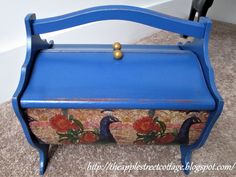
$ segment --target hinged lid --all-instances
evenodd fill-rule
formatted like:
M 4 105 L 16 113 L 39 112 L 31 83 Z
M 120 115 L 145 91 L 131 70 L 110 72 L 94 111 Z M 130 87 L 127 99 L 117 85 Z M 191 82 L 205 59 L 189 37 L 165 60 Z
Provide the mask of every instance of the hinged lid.
M 37 107 L 52 108 L 138 108 L 144 108 L 190 110 L 211 110 L 215 108 L 215 103 L 206 85 L 202 70 L 197 57 L 192 52 L 179 49 L 177 46 L 172 46 L 126 45 L 122 47 L 123 56 L 122 60 L 114 60 L 112 45 L 56 45 L 51 49 L 43 50 L 38 54 L 29 83 L 21 99 L 21 106 L 24 108 L 33 108 Z

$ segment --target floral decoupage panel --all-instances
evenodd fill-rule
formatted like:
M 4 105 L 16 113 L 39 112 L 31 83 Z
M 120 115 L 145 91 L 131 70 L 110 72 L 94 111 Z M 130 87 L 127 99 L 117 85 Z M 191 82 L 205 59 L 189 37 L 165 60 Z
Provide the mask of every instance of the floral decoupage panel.
M 196 141 L 199 137 L 204 127 L 208 117 L 208 112 L 200 111 L 187 111 L 153 110 L 132 109 L 128 110 L 116 109 L 112 110 L 92 109 L 40 109 L 27 109 L 26 113 L 28 116 L 29 124 L 32 131 L 42 142 L 53 144 L 72 144 L 107 143 L 130 144 L 168 144 L 172 143 L 183 144 L 190 144 Z

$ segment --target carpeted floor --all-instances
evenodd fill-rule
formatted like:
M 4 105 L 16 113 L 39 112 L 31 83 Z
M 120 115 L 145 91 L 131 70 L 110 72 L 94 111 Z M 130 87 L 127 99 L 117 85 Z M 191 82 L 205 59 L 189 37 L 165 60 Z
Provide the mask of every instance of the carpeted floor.
M 225 101 L 225 105 L 223 113 L 213 129 L 209 138 L 204 147 L 194 152 L 192 161 L 196 164 L 232 164 L 236 162 L 236 121 L 235 121 L 236 107 L 236 25 L 214 22 L 213 30 L 210 43 L 210 54 L 215 71 L 216 83 Z M 133 171 L 124 173 L 120 171 L 91 171 L 87 170 L 87 165 L 91 162 L 96 162 L 99 164 L 104 164 L 107 162 L 114 162 L 124 164 L 134 164 L 138 162 L 141 164 L 167 164 L 171 162 L 175 164 L 180 164 L 180 154 L 178 146 L 103 146 L 70 145 L 66 146 L 54 146 L 51 150 L 51 157 L 45 176 L 54 176 L 58 177 L 75 176 L 148 176 L 184 176 L 182 172 L 175 173 L 168 171 Z M 5 103 L 0 106 L 0 176 L 5 177 L 16 176 L 14 177 L 38 176 L 39 172 L 39 160 L 37 151 L 32 148 L 27 142 L 23 135 L 22 130 L 14 114 L 10 103 Z M 179 36 L 171 33 L 163 32 L 159 32 L 142 40 L 138 43 L 175 43 L 179 41 Z M 236 168 L 232 171 L 209 171 L 202 173 L 196 173 L 192 172 L 189 176 L 218 176 L 222 177 L 227 176 L 236 176 Z

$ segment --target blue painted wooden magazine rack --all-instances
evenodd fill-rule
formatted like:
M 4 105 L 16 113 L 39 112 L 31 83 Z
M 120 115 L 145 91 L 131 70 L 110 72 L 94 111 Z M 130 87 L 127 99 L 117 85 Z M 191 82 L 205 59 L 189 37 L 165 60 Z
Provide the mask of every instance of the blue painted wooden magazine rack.
M 135 115 L 130 120 L 133 124 L 129 129 L 136 131 L 134 144 L 151 144 L 174 141 L 180 144 L 181 155 L 185 173 L 189 173 L 188 164 L 191 160 L 192 151 L 203 146 L 214 124 L 222 112 L 223 106 L 223 101 L 214 83 L 214 75 L 208 55 L 208 44 L 211 26 L 211 21 L 207 18 L 201 18 L 199 22 L 193 22 L 161 14 L 153 11 L 135 7 L 125 6 L 101 6 L 47 19 L 36 19 L 35 14 L 26 15 L 25 21 L 27 36 L 27 53 L 25 61 L 22 67 L 20 82 L 12 100 L 14 110 L 23 128 L 25 136 L 30 144 L 40 152 L 40 174 L 44 173 L 47 164 L 49 145 L 56 142 L 73 143 L 82 143 L 108 141 L 117 143 L 119 139 L 114 135 L 120 130 L 117 122 L 125 122 L 122 116 L 128 112 L 130 116 Z M 124 20 L 134 22 L 180 34 L 194 37 L 194 41 L 183 44 L 171 45 L 117 45 L 113 49 L 112 45 L 87 45 L 55 44 L 51 41 L 42 40 L 39 35 L 45 33 L 52 32 L 88 23 L 103 20 Z M 171 123 L 172 118 L 161 117 L 164 110 L 168 110 L 166 114 L 171 115 L 172 111 L 179 115 L 190 116 L 189 112 L 194 112 L 194 116 L 185 119 L 182 125 L 174 134 L 164 120 L 168 119 Z M 190 129 L 191 124 L 203 122 L 205 120 L 196 117 L 207 114 L 202 130 L 194 142 L 189 143 Z M 89 122 L 96 122 L 101 113 L 106 115 L 100 120 L 100 127 L 97 131 L 85 128 L 86 120 L 89 128 Z M 80 118 L 92 110 L 95 117 Z M 53 140 L 47 139 L 48 131 L 57 137 Z M 143 115 L 140 119 L 135 119 L 136 111 Z M 147 116 L 143 116 L 147 110 Z M 181 139 L 184 135 L 185 139 Z

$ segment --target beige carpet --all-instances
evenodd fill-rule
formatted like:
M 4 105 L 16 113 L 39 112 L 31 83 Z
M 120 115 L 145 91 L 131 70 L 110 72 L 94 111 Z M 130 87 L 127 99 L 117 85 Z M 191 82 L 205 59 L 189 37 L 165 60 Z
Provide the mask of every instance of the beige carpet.
M 225 101 L 225 105 L 223 113 L 213 130 L 207 142 L 203 148 L 194 152 L 192 161 L 196 164 L 232 164 L 236 162 L 236 119 L 235 121 L 236 110 L 236 25 L 214 22 L 214 28 L 212 34 L 210 45 L 210 54 L 215 72 L 217 85 Z M 115 176 L 165 176 L 169 177 L 178 176 L 184 176 L 182 172 L 175 173 L 168 171 L 132 171 L 128 173 L 124 173 L 120 171 L 102 171 L 94 172 L 86 169 L 89 162 L 96 162 L 102 164 L 109 162 L 114 162 L 124 164 L 134 164 L 138 162 L 141 164 L 167 164 L 171 162 L 176 164 L 180 164 L 180 155 L 179 146 L 102 146 L 68 145 L 64 146 L 53 147 L 51 153 L 52 158 L 49 163 L 45 176 L 65 177 L 68 176 Z M 0 106 L 0 176 L 5 177 L 16 176 L 14 177 L 38 176 L 39 172 L 39 160 L 37 151 L 32 148 L 27 142 L 23 135 L 22 130 L 14 114 L 10 103 L 6 103 Z M 163 32 L 160 32 L 144 39 L 139 43 L 175 43 L 180 40 L 178 35 Z M 217 176 L 221 177 L 228 176 L 236 176 L 236 168 L 232 171 L 208 171 L 204 173 L 191 173 L 190 176 Z

